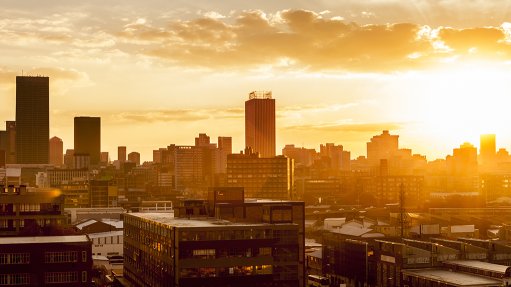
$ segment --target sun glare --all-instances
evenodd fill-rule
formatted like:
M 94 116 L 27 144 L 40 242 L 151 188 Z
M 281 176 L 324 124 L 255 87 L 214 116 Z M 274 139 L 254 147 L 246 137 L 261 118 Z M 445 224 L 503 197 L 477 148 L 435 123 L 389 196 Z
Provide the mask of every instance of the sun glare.
M 511 100 L 508 92 L 511 79 L 509 68 L 491 66 L 487 64 L 479 63 L 475 64 L 468 64 L 441 70 L 432 71 L 427 77 L 423 86 L 422 96 L 419 102 L 419 114 L 416 118 L 434 132 L 446 139 L 457 140 L 472 138 L 482 133 L 493 132 L 498 134 L 507 133 L 509 122 L 509 104 Z

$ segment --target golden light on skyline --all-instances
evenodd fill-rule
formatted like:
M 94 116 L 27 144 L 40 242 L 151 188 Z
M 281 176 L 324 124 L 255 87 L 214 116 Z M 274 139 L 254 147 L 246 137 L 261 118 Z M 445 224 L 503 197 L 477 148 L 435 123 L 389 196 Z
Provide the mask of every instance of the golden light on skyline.
M 455 1 L 436 3 L 421 1 L 365 1 L 364 5 L 356 1 L 323 1 L 319 3 L 296 1 L 281 3 L 265 1 L 253 4 L 228 1 L 216 6 L 204 0 L 196 3 L 162 2 L 149 6 L 132 1 L 117 2 L 108 9 L 95 4 L 73 4 L 51 1 L 44 7 L 33 2 L 35 10 L 21 4 L 9 3 L 0 14 L 0 61 L 0 121 L 14 120 L 14 76 L 22 74 L 42 74 L 50 76 L 50 136 L 62 137 L 65 148 L 73 148 L 73 116 L 100 116 L 102 120 L 102 149 L 115 158 L 116 146 L 125 145 L 131 151 L 140 151 L 143 160 L 151 160 L 151 150 L 173 143 L 190 145 L 199 132 L 212 136 L 233 136 L 233 151 L 241 150 L 244 144 L 243 103 L 251 90 L 273 90 L 277 110 L 277 152 L 286 144 L 316 148 L 322 143 L 333 142 L 343 145 L 355 155 L 364 155 L 367 139 L 387 128 L 400 136 L 401 145 L 428 156 L 430 160 L 443 157 L 465 140 L 477 145 L 479 134 L 497 133 L 499 147 L 510 147 L 508 84 L 511 79 L 511 11 L 506 1 L 460 3 Z

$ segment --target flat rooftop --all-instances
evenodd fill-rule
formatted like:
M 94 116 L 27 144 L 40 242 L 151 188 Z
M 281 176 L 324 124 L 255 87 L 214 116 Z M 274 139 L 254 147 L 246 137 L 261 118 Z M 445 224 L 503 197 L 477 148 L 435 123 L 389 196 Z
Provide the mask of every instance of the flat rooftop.
M 449 264 L 474 268 L 482 270 L 504 273 L 511 267 L 509 266 L 480 261 L 474 260 L 451 260 L 449 261 L 445 261 L 446 264 Z
M 0 237 L 0 245 L 25 244 L 34 244 L 55 243 L 71 243 L 86 242 L 90 242 L 86 235 L 71 235 L 69 236 L 46 236 L 24 237 Z
M 172 215 L 168 213 L 128 213 L 125 215 L 130 215 L 144 219 L 153 221 L 173 227 L 217 227 L 228 226 L 232 227 L 239 226 L 271 226 L 274 224 L 260 223 L 234 222 L 212 218 L 205 218 L 191 217 L 190 219 L 186 218 L 176 218 Z
M 402 270 L 402 274 L 416 277 L 438 282 L 452 285 L 457 286 L 476 286 L 480 287 L 489 286 L 501 286 L 501 281 L 499 280 L 466 273 L 454 272 L 446 270 L 440 269 L 405 269 L 407 270 Z

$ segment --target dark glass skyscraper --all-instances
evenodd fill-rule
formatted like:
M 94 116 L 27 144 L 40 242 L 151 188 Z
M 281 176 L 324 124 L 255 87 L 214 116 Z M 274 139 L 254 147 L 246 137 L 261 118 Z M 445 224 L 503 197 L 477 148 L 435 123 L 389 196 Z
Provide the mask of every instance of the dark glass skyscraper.
M 271 92 L 253 92 L 249 94 L 249 100 L 245 102 L 245 146 L 251 148 L 254 152 L 258 152 L 261 157 L 274 157 L 276 153 L 276 142 L 275 119 L 275 101 L 271 96 Z
M 75 155 L 90 155 L 90 164 L 95 165 L 99 164 L 100 160 L 101 146 L 101 123 L 100 117 L 74 117 L 74 151 Z
M 49 77 L 16 76 L 16 158 L 18 164 L 49 164 Z

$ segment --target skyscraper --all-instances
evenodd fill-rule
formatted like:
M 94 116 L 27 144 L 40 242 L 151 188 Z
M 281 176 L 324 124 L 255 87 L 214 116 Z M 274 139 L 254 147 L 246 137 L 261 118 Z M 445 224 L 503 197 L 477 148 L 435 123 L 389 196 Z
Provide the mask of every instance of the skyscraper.
M 123 163 L 126 162 L 126 155 L 127 151 L 126 150 L 126 146 L 118 146 L 118 161 L 119 163 Z
M 18 164 L 49 164 L 49 77 L 16 76 L 16 155 Z
M 399 140 L 399 135 L 390 135 L 389 130 L 384 130 L 381 135 L 373 136 L 369 142 L 367 142 L 367 157 L 368 161 L 372 164 L 378 164 L 381 159 L 390 159 L 398 152 Z
M 16 155 L 16 122 L 14 121 L 6 121 L 6 131 L 7 135 L 6 148 L 6 163 L 10 164 L 14 164 L 17 160 Z
M 495 162 L 496 156 L 496 138 L 495 134 L 484 134 L 480 136 L 480 154 L 481 164 L 487 166 L 491 165 Z
M 259 153 L 261 157 L 274 157 L 276 153 L 276 139 L 275 124 L 275 101 L 272 97 L 271 92 L 251 92 L 249 95 L 249 100 L 245 102 L 245 146 L 252 148 L 253 151 Z
M 139 166 L 140 164 L 140 153 L 136 152 L 132 152 L 128 154 L 128 161 L 136 164 L 136 166 Z
M 100 160 L 101 140 L 101 122 L 100 117 L 74 117 L 74 151 L 75 155 L 84 155 L 88 154 L 90 157 L 90 164 L 95 165 L 99 164 Z
M 57 166 L 62 166 L 63 164 L 63 140 L 55 136 L 51 138 L 49 143 L 50 151 L 50 164 Z

